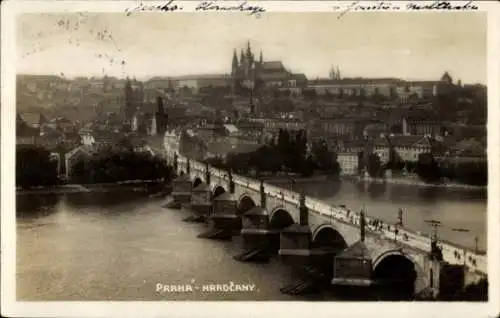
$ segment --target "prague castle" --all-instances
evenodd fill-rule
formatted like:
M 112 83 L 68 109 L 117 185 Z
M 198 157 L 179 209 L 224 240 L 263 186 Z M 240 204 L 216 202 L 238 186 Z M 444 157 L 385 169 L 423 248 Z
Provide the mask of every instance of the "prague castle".
M 338 67 L 331 70 L 329 78 L 320 78 L 308 80 L 304 74 L 294 73 L 287 69 L 281 61 L 265 61 L 262 50 L 258 57 L 252 50 L 250 42 L 247 42 L 246 48 L 240 50 L 234 49 L 229 73 L 223 74 L 208 74 L 192 75 L 164 78 L 153 78 L 145 84 L 151 88 L 168 87 L 172 89 L 189 88 L 193 93 L 197 93 L 200 89 L 212 87 L 222 87 L 230 89 L 236 94 L 273 89 L 288 90 L 292 93 L 300 94 L 306 89 L 313 90 L 319 95 L 330 94 L 338 96 L 382 96 L 389 99 L 395 98 L 406 100 L 413 96 L 420 99 L 432 98 L 440 92 L 449 90 L 453 84 L 450 75 L 446 72 L 441 79 L 426 81 L 410 81 L 394 78 L 341 78 Z
M 262 50 L 257 61 L 251 48 L 250 43 L 248 41 L 246 50 L 241 50 L 239 61 L 236 50 L 234 50 L 231 68 L 231 75 L 233 90 L 242 87 L 253 89 L 257 89 L 274 87 L 279 88 L 287 88 L 297 93 L 307 86 L 307 80 L 304 74 L 295 74 L 287 70 L 281 61 L 264 61 Z
M 184 87 L 190 88 L 195 93 L 203 88 L 210 87 L 229 87 L 234 91 L 262 88 L 278 87 L 279 88 L 286 88 L 299 94 L 307 85 L 307 77 L 303 74 L 295 74 L 286 69 L 281 61 L 264 61 L 262 52 L 257 60 L 252 50 L 249 41 L 246 48 L 241 50 L 239 58 L 235 48 L 231 64 L 231 70 L 230 74 L 215 74 L 191 75 L 168 78 L 169 84 L 175 89 L 180 89 Z M 154 86 L 153 82 L 157 82 L 164 86 L 158 78 L 150 83 Z

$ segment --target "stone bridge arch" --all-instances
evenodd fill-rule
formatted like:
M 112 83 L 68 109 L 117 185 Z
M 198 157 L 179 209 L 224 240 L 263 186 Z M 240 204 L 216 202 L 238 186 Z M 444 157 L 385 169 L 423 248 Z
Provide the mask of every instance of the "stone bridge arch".
M 295 221 L 293 218 L 292 214 L 286 210 L 286 208 L 282 206 L 277 206 L 279 207 L 275 207 L 270 213 L 269 216 L 269 225 L 271 229 L 276 230 L 282 230 L 287 227 L 295 223 Z
M 203 183 L 202 177 L 201 179 L 199 176 L 195 176 L 192 187 L 195 188 L 201 184 Z
M 322 224 L 314 229 L 312 232 L 310 247 L 313 250 L 324 253 L 324 256 L 315 261 L 314 266 L 319 269 L 330 279 L 333 278 L 334 256 L 341 252 L 348 247 L 346 240 L 332 224 L 328 223 L 329 224 Z
M 242 214 L 247 211 L 258 205 L 258 202 L 253 198 L 251 194 L 245 192 L 241 195 L 239 197 L 237 203 L 237 209 L 238 213 Z
M 413 296 L 417 292 L 423 289 L 426 285 L 426 274 L 419 263 L 408 253 L 400 249 L 388 250 L 382 253 L 373 259 L 372 272 L 372 278 L 381 284 L 378 291 L 382 297 L 390 299 L 407 299 Z
M 227 191 L 222 185 L 215 185 L 213 188 L 212 194 L 212 198 L 215 198 L 224 193 Z
M 323 224 L 319 226 L 313 231 L 312 236 L 312 247 L 319 248 L 324 248 L 333 249 L 338 252 L 348 247 L 348 244 L 346 240 L 340 233 L 333 225 L 328 223 L 329 224 Z
M 273 234 L 273 237 L 271 243 L 271 250 L 274 253 L 278 253 L 281 245 L 281 232 L 286 228 L 296 223 L 291 213 L 283 206 L 278 206 L 271 210 L 268 217 L 269 219 L 269 228 Z

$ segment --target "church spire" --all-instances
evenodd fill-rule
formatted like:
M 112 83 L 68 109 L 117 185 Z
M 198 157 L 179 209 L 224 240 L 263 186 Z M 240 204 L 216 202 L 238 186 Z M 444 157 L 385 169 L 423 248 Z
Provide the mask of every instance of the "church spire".
M 259 63 L 262 64 L 263 64 L 263 54 L 262 49 L 260 52 Z
M 245 56 L 243 48 L 240 53 L 240 65 L 243 66 L 244 66 L 245 60 Z
M 254 60 L 254 55 L 252 51 L 250 41 L 248 41 L 247 44 L 246 58 L 247 58 L 249 68 L 250 67 L 252 67 Z
M 250 41 L 247 41 L 247 56 L 253 55 L 252 54 L 252 53 Z
M 234 76 L 237 70 L 239 65 L 238 62 L 237 54 L 236 49 L 235 49 L 233 53 L 232 66 L 232 72 L 233 76 Z
M 329 76 L 330 74 L 330 79 L 336 79 L 336 72 L 332 64 L 330 72 Z

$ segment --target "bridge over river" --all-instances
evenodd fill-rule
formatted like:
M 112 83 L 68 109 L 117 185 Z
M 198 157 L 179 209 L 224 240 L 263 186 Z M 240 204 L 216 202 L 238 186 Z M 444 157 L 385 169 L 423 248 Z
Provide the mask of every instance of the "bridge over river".
M 297 257 L 310 257 L 323 253 L 326 246 L 337 259 L 354 255 L 368 261 L 370 276 L 385 272 L 395 271 L 397 275 L 414 275 L 414 293 L 429 290 L 437 294 L 444 278 L 444 269 L 449 266 L 459 267 L 464 274 L 463 284 L 471 283 L 487 275 L 487 254 L 481 254 L 450 242 L 439 241 L 406 228 L 380 222 L 358 212 L 351 211 L 347 208 L 333 205 L 312 197 L 254 179 L 234 174 L 202 163 L 177 154 L 175 150 L 165 147 L 161 152 L 173 166 L 180 177 L 179 182 L 187 182 L 189 186 L 184 190 L 174 189 L 178 196 L 187 195 L 187 201 L 191 200 L 195 189 L 203 189 L 209 192 L 208 200 L 211 206 L 215 200 L 235 203 L 236 214 L 249 216 L 260 214 L 266 220 L 255 223 L 244 219 L 241 234 L 247 237 L 268 231 L 277 231 L 281 234 L 279 252 L 282 258 L 296 262 Z M 333 278 L 332 282 L 362 284 L 364 280 L 354 277 Z M 227 206 L 211 213 L 222 217 L 230 212 Z M 337 264 L 333 267 L 338 269 L 342 267 Z M 436 248 L 440 255 L 436 258 Z M 404 268 L 411 268 L 406 273 Z

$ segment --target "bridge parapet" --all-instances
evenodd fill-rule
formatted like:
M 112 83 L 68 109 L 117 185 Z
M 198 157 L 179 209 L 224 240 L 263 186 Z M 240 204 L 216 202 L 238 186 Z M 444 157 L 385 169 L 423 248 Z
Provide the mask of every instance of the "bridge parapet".
M 191 165 L 192 169 L 194 169 L 196 171 L 203 172 L 205 169 L 205 165 L 203 163 L 196 161 L 193 160 Z
M 388 240 L 396 240 L 401 243 L 412 248 L 426 253 L 430 252 L 431 238 L 408 228 L 398 227 L 397 235 L 395 232 L 395 225 L 380 220 L 376 226 L 373 217 L 365 216 L 367 225 L 366 230 L 384 238 Z M 487 274 L 487 256 L 476 253 L 473 251 L 449 242 L 438 241 L 443 253 L 443 259 L 448 263 L 461 265 L 465 263 L 470 269 L 483 274 Z M 360 218 L 359 212 L 355 212 L 343 207 L 334 206 L 326 202 L 307 196 L 305 202 L 310 211 L 318 214 L 324 217 L 346 223 L 354 227 L 359 226 Z M 297 207 L 299 206 L 300 194 L 290 190 L 267 183 L 264 183 L 264 188 L 267 196 L 288 203 Z M 233 174 L 233 182 L 237 185 L 255 191 L 260 191 L 260 181 L 244 176 Z M 229 180 L 227 171 L 210 166 L 209 169 L 211 175 L 222 180 Z M 193 171 L 201 172 L 205 172 L 205 164 L 194 160 L 190 160 L 190 166 Z M 179 154 L 178 159 L 179 167 L 187 167 L 187 159 L 183 156 Z

